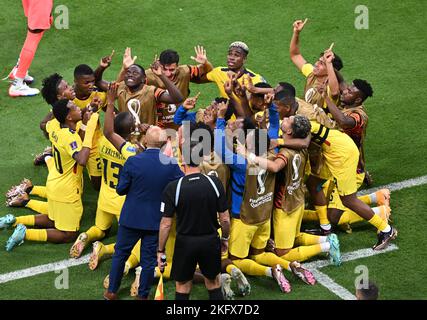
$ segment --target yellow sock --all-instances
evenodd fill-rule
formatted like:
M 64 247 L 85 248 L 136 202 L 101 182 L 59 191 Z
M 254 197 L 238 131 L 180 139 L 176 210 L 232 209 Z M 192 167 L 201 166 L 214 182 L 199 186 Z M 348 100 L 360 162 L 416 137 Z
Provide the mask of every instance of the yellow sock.
M 34 186 L 31 191 L 30 194 L 33 195 L 38 196 L 43 198 L 47 198 L 46 191 L 46 186 Z
M 26 226 L 34 226 L 35 224 L 35 215 L 28 215 L 26 216 L 22 216 L 16 217 L 16 221 L 14 225 L 12 226 L 16 226 L 18 224 L 23 224 Z M 28 230 L 27 231 L 28 233 Z
M 35 241 L 42 242 L 46 242 L 47 240 L 47 230 L 45 229 L 27 229 L 26 232 L 25 236 L 25 240 Z
M 283 259 L 290 261 L 299 261 L 301 262 L 307 260 L 312 257 L 317 255 L 322 252 L 320 244 L 314 244 L 316 245 L 306 246 L 302 246 L 295 248 L 291 249 L 288 253 L 280 257 Z
M 314 235 L 301 232 L 295 239 L 295 246 L 306 246 L 318 244 L 320 243 L 321 236 Z
M 340 221 L 339 219 L 338 225 L 341 225 L 346 223 L 351 224 L 362 221 L 364 221 L 364 219 L 358 215 L 353 211 L 349 209 L 346 209 L 341 216 Z
M 131 255 L 131 256 L 133 255 L 137 260 L 136 264 L 135 266 L 139 264 L 140 258 L 141 242 L 141 240 L 139 240 L 136 244 L 132 250 Z
M 128 259 L 126 263 L 128 264 L 130 269 L 137 267 L 139 263 L 139 260 L 137 256 L 133 253 L 132 252 Z
M 114 254 L 114 251 L 115 243 L 107 245 L 105 245 L 103 246 L 102 251 L 103 249 L 103 254 L 107 254 L 110 255 Z
M 241 259 L 237 260 L 233 260 L 233 264 L 237 266 L 242 272 L 248 275 L 255 276 L 265 276 L 267 273 L 268 267 L 261 265 L 250 259 Z
M 319 220 L 319 218 L 317 212 L 314 210 L 304 210 L 303 221 L 304 222 L 318 222 Z
M 320 224 L 322 225 L 326 225 L 330 224 L 330 223 L 327 216 L 327 206 L 325 205 L 323 206 L 315 206 L 316 211 L 318 215 Z
M 105 236 L 105 232 L 96 226 L 92 226 L 86 233 L 88 236 L 88 242 L 92 242 L 103 239 Z
M 383 230 L 387 227 L 388 223 L 379 216 L 375 214 L 374 215 L 368 222 L 372 225 L 374 226 L 379 230 Z
M 272 267 L 278 264 L 279 264 L 285 269 L 290 270 L 289 266 L 290 262 L 284 259 L 279 257 L 273 253 L 269 252 L 263 252 L 263 253 L 255 255 L 251 255 L 250 258 L 254 260 L 255 262 Z
M 41 214 L 43 214 L 47 215 L 48 213 L 48 203 L 45 201 L 33 200 L 29 200 L 29 201 L 26 206 L 26 207 L 31 209 L 32 210 Z
M 358 199 L 365 203 L 366 204 L 371 205 L 372 203 L 370 195 L 369 194 L 367 195 L 363 195 L 358 197 Z
M 49 171 L 53 168 L 55 164 L 54 163 L 54 158 L 52 157 L 46 157 L 45 160 L 45 162 L 47 166 L 48 171 Z
M 171 267 L 171 263 L 168 263 L 165 267 L 164 269 L 163 276 L 166 279 L 170 279 Z M 160 271 L 158 267 L 156 267 L 155 270 L 155 277 L 158 278 L 160 277 Z

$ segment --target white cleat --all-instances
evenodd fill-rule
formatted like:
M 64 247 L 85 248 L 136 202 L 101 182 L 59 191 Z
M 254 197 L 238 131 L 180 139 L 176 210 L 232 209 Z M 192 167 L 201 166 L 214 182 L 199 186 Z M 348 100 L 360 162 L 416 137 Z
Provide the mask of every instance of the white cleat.
M 225 300 L 234 300 L 234 293 L 231 288 L 231 276 L 227 273 L 221 273 L 220 277 L 221 289 L 223 296 Z
M 17 64 L 11 71 L 7 77 L 2 80 L 8 80 L 12 81 L 16 79 L 16 75 L 18 68 Z M 34 78 L 28 74 L 28 70 L 24 78 L 24 81 L 25 83 L 30 84 L 33 82 L 34 82 Z
M 28 96 L 34 96 L 40 93 L 39 89 L 34 88 L 30 88 L 29 86 L 24 83 L 19 83 L 15 80 L 11 85 L 9 88 L 9 96 L 13 97 Z

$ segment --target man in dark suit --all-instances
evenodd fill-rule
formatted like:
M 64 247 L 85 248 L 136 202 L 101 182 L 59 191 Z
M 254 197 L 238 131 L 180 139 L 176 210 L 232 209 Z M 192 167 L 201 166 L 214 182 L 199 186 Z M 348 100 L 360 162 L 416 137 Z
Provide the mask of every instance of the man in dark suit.
M 126 260 L 129 256 L 134 245 L 141 239 L 141 246 L 140 265 L 142 269 L 138 294 L 138 298 L 147 299 L 154 277 L 154 271 L 156 264 L 159 226 L 161 218 L 160 207 L 162 192 L 167 184 L 183 176 L 182 172 L 174 159 L 166 156 L 160 152 L 160 148 L 166 141 L 166 134 L 161 128 L 154 126 L 149 128 L 144 139 L 147 149 L 142 153 L 128 159 L 121 171 L 118 184 L 116 190 L 119 195 L 127 195 L 120 215 L 117 239 L 111 267 L 109 287 L 103 297 L 108 300 L 117 299 L 117 294 L 121 281 Z

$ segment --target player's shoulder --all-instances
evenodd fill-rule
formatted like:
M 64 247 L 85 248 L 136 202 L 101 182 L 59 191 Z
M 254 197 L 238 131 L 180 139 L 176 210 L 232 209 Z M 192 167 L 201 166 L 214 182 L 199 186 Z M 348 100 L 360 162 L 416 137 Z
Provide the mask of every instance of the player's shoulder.
M 127 141 L 121 146 L 120 153 L 123 155 L 127 158 L 128 157 L 132 157 L 130 156 L 136 155 L 137 151 L 137 147 L 135 145 L 128 141 Z

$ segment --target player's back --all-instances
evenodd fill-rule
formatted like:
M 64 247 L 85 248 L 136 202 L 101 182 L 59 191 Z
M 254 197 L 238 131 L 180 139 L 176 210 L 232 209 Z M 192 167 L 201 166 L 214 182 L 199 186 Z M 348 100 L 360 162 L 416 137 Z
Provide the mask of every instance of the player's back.
M 119 196 L 116 192 L 116 188 L 121 171 L 127 158 L 136 154 L 136 149 L 130 142 L 126 142 L 122 147 L 120 152 L 115 148 L 107 138 L 104 136 L 100 139 L 99 146 L 99 152 L 101 161 L 102 177 L 102 181 L 99 196 L 98 205 L 102 210 L 113 213 L 120 212 L 122 206 L 126 196 Z
M 53 155 L 55 163 L 55 169 L 52 169 L 48 176 L 47 185 L 47 192 L 52 200 L 63 202 L 74 202 L 80 199 L 82 191 L 82 177 L 83 167 L 79 165 L 74 158 L 75 154 L 81 150 L 82 146 L 82 142 L 80 136 L 74 131 L 68 128 L 63 128 L 50 132 L 50 138 L 52 145 Z

